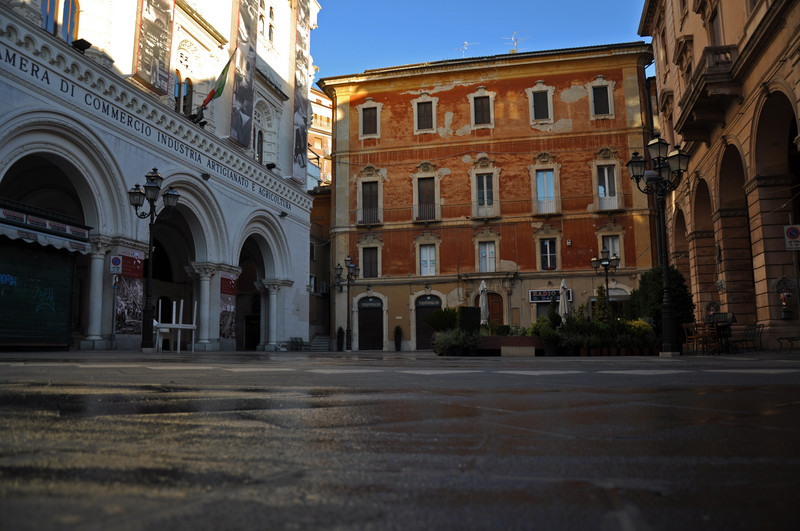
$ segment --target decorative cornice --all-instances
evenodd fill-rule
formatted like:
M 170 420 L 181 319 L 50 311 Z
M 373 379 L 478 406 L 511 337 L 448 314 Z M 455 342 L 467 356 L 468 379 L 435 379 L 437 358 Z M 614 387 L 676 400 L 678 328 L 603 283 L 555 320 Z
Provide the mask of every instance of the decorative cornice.
M 222 139 L 192 123 L 163 104 L 160 100 L 131 82 L 127 82 L 113 71 L 96 64 L 92 59 L 74 50 L 61 40 L 45 32 L 13 11 L 4 9 L 0 13 L 0 40 L 13 52 L 24 53 L 36 58 L 36 61 L 62 78 L 62 82 L 71 83 L 91 94 L 102 96 L 133 118 L 171 135 L 206 157 L 225 165 L 240 175 L 255 182 L 268 191 L 277 194 L 302 209 L 310 211 L 312 200 L 302 189 L 296 189 L 267 171 L 265 167 L 248 158 L 244 151 L 226 139 Z M 163 150 L 167 149 L 152 140 L 152 149 Z
M 688 233 L 686 239 L 688 243 L 696 239 L 710 238 L 714 238 L 714 230 L 705 230 L 701 231 L 697 229 L 696 231 L 692 231 Z
M 748 217 L 748 212 L 747 208 L 721 208 L 712 213 L 712 223 L 724 218 Z
M 795 177 L 791 175 L 769 175 L 765 176 L 761 175 L 756 175 L 746 183 L 745 182 L 744 189 L 746 194 L 752 193 L 756 188 L 760 188 L 782 186 L 784 187 L 792 185 Z

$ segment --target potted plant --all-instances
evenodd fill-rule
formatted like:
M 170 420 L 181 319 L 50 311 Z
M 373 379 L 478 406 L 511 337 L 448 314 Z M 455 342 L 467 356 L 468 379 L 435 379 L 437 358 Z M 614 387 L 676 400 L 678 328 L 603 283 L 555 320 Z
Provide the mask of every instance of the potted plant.
M 394 330 L 394 335 L 395 351 L 401 351 L 402 340 L 403 336 L 403 330 L 401 326 L 397 325 Z

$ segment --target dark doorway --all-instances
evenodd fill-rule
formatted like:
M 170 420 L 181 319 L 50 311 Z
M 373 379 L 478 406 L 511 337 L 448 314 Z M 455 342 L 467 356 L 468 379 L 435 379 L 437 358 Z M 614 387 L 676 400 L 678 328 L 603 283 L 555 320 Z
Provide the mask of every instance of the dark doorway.
M 432 348 L 432 341 L 434 330 L 425 320 L 426 316 L 441 309 L 442 303 L 439 297 L 432 295 L 425 295 L 417 299 L 415 303 L 416 344 L 416 350 L 428 350 Z
M 376 297 L 367 297 L 359 301 L 358 308 L 359 350 L 383 350 L 383 308 L 382 301 Z

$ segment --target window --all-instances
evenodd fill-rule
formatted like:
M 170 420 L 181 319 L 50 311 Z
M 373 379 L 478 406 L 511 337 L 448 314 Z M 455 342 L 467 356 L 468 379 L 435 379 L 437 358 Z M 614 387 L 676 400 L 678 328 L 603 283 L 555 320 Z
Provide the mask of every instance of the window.
M 259 28 L 259 32 L 262 36 L 266 34 L 266 23 L 264 15 L 260 15 L 259 18 L 259 25 L 258 23 Z
M 525 91 L 529 99 L 530 122 L 531 126 L 553 123 L 553 96 L 555 88 L 550 86 L 546 86 L 543 81 L 539 80 L 534 87 L 526 89 Z
M 188 78 L 184 81 L 183 88 L 183 114 L 187 116 L 192 115 L 193 93 L 193 85 L 191 80 Z
M 309 292 L 312 293 L 316 293 L 317 291 L 316 276 L 314 275 L 310 275 L 309 280 Z
M 540 214 L 556 213 L 556 206 L 554 182 L 554 174 L 552 169 L 545 169 L 543 170 L 536 170 L 536 188 L 538 208 L 537 212 Z
M 264 163 L 263 154 L 263 131 L 258 130 L 254 138 L 255 145 L 254 148 L 257 162 Z
M 474 109 L 474 124 L 478 125 L 491 124 L 490 105 L 489 96 L 481 96 L 479 97 L 475 97 L 473 101 Z
M 436 246 L 433 244 L 425 244 L 419 246 L 420 265 L 420 276 L 431 276 L 436 275 Z
M 429 130 L 433 128 L 432 102 L 419 102 L 417 105 L 417 130 Z
M 65 0 L 63 9 L 62 32 L 62 36 L 67 43 L 70 44 L 77 38 L 78 24 L 78 20 L 80 9 L 77 0 Z
M 436 119 L 436 111 L 438 99 L 424 92 L 421 96 L 411 101 L 412 105 L 414 125 L 414 134 L 430 133 L 435 132 L 437 126 Z
M 378 247 L 364 247 L 361 249 L 362 253 L 362 278 L 374 278 L 378 277 Z
M 376 138 L 380 138 L 380 117 L 381 109 L 383 104 L 374 102 L 373 99 L 368 97 L 363 104 L 356 106 L 359 117 L 359 139 Z
M 371 224 L 378 223 L 379 218 L 378 213 L 378 181 L 370 181 L 368 182 L 362 182 L 361 187 L 362 223 L 367 224 Z
M 270 23 L 268 30 L 268 38 L 270 43 L 273 43 L 274 41 L 274 26 L 271 24 Z
M 616 189 L 615 166 L 597 166 L 598 197 L 600 204 L 600 210 L 614 210 L 618 209 L 617 193 Z
M 417 179 L 418 199 L 418 205 L 417 220 L 431 220 L 436 219 L 435 202 L 435 179 L 431 177 Z
M 609 235 L 607 236 L 602 236 L 602 248 L 608 249 L 609 253 L 609 256 L 620 256 L 620 239 L 619 235 Z
M 536 268 L 542 271 L 554 271 L 558 269 L 558 264 L 561 247 L 562 235 L 562 231 L 551 224 L 547 223 L 537 229 L 534 236 L 535 249 L 539 250 L 536 256 Z
M 489 242 L 483 241 L 478 244 L 479 262 L 479 272 L 495 272 L 495 242 Z
M 557 242 L 555 238 L 549 238 L 545 239 L 540 239 L 540 252 L 541 270 L 553 270 L 557 269 L 557 248 L 556 246 Z
M 386 177 L 385 169 L 380 170 L 372 166 L 367 166 L 357 175 L 357 182 L 358 190 L 356 196 L 356 223 L 370 225 L 378 224 L 382 223 L 383 197 L 383 181 Z
M 614 112 L 613 90 L 615 83 L 607 81 L 603 75 L 598 75 L 594 80 L 586 85 L 588 91 L 590 95 L 591 111 L 591 119 L 605 119 L 614 118 Z
M 182 98 L 182 78 L 179 70 L 175 70 L 174 95 L 174 108 L 175 112 L 180 112 L 182 105 L 181 106 Z
M 316 256 L 315 249 L 316 247 L 314 242 L 310 242 L 310 260 L 312 261 L 316 261 Z
M 722 26 L 718 10 L 714 10 L 711 15 L 709 23 L 711 46 L 720 46 L 724 45 L 722 31 Z
M 609 109 L 609 105 L 608 90 L 606 86 L 592 87 L 593 114 L 598 115 L 605 115 L 610 114 Z
M 499 179 L 500 169 L 493 166 L 493 162 L 489 160 L 486 154 L 479 154 L 478 162 L 470 171 L 472 183 L 472 200 L 473 204 L 472 213 L 473 217 L 481 218 L 496 217 L 500 216 L 499 193 Z
M 441 219 L 441 207 L 439 199 L 440 195 L 440 183 L 444 172 L 437 170 L 435 166 L 428 162 L 423 162 L 417 167 L 418 172 L 411 175 L 413 192 L 413 221 L 418 221 L 427 222 Z
M 373 135 L 377 133 L 377 109 L 373 107 L 371 108 L 365 108 L 363 111 L 362 134 L 366 135 Z
M 552 214 L 560 212 L 561 208 L 559 174 L 561 165 L 555 162 L 555 156 L 547 152 L 541 152 L 536 157 L 534 164 L 528 166 L 531 178 L 531 184 L 534 215 Z
M 54 34 L 55 32 L 55 21 L 57 0 L 41 0 L 41 11 L 43 22 L 43 29 L 49 33 Z
M 494 202 L 492 182 L 493 174 L 489 173 L 485 174 L 476 174 L 477 198 L 477 203 L 479 207 L 489 206 L 493 206 Z
M 623 191 L 619 181 L 621 164 L 615 151 L 608 147 L 604 147 L 598 151 L 594 159 L 590 164 L 592 175 L 592 182 L 594 198 L 594 209 L 598 211 L 618 210 L 624 208 Z
M 439 254 L 441 240 L 438 235 L 430 231 L 426 231 L 415 238 L 414 243 L 416 254 L 418 258 L 416 266 L 417 267 L 416 274 L 419 276 L 431 276 L 439 274 L 439 264 L 437 258 Z
M 494 106 L 495 92 L 489 92 L 483 87 L 479 87 L 476 92 L 468 95 L 468 99 L 470 103 L 471 121 L 471 125 L 473 129 L 482 128 L 494 128 Z

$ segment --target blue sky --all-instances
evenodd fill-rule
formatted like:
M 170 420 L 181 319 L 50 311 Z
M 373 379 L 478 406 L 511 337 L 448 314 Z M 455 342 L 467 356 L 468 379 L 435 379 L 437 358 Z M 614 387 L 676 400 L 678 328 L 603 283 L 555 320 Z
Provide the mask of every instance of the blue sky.
M 314 81 L 325 77 L 360 73 L 367 69 L 460 58 L 464 42 L 470 43 L 464 52 L 464 57 L 477 57 L 507 53 L 512 47 L 512 34 L 516 33 L 519 52 L 533 51 L 637 41 L 651 41 L 636 35 L 644 0 L 614 0 L 605 3 L 587 0 L 497 0 L 493 1 L 461 0 L 319 0 L 322 7 L 318 17 L 318 28 L 311 32 L 311 52 L 319 71 Z

